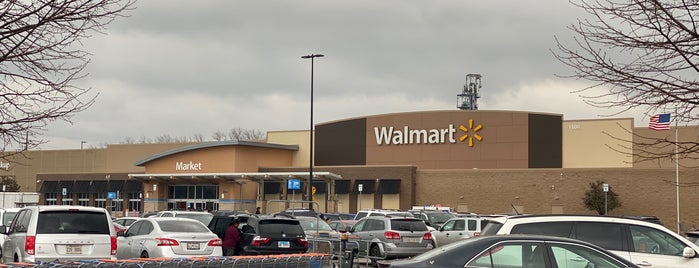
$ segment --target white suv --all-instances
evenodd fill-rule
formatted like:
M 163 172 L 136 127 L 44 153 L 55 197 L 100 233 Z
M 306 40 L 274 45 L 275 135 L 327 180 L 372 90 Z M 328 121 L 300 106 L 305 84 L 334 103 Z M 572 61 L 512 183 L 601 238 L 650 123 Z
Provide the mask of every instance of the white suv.
M 2 233 L 7 236 L 2 246 L 4 252 L 2 259 L 4 263 L 19 262 L 32 262 L 62 260 L 116 259 L 117 244 L 115 231 L 108 211 L 103 208 L 80 206 L 28 206 L 19 211 L 9 227 L 3 228 Z
M 355 215 L 354 220 L 359 220 L 365 217 L 370 216 L 383 216 L 404 217 L 414 217 L 411 213 L 404 211 L 391 210 L 383 209 L 366 209 L 360 211 Z
M 665 267 L 669 268 L 686 267 L 699 267 L 699 246 L 692 243 L 685 238 L 660 225 L 639 220 L 619 217 L 583 215 L 521 215 L 492 218 L 482 230 L 481 235 L 510 234 L 535 234 L 574 238 L 595 244 L 613 252 L 640 266 Z

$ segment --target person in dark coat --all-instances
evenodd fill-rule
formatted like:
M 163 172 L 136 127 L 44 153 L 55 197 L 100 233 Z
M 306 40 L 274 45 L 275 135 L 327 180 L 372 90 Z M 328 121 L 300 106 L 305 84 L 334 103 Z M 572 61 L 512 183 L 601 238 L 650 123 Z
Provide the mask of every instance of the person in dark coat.
M 223 252 L 224 256 L 232 256 L 236 254 L 236 249 L 240 241 L 240 233 L 238 227 L 239 223 L 239 219 L 232 219 L 231 223 L 230 223 L 225 232 L 223 240 Z

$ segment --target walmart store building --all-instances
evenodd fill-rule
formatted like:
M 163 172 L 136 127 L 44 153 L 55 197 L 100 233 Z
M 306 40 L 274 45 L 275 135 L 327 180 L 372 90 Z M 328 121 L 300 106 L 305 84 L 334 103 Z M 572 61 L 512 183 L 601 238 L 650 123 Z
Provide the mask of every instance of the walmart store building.
M 582 199 L 591 182 L 603 180 L 618 194 L 623 206 L 609 213 L 616 215 L 657 215 L 668 226 L 677 226 L 677 188 L 680 196 L 680 222 L 684 227 L 699 223 L 699 211 L 693 207 L 699 203 L 699 171 L 682 167 L 677 174 L 674 162 L 667 160 L 636 163 L 631 155 L 635 149 L 633 141 L 643 137 L 673 138 L 676 130 L 681 140 L 697 140 L 699 128 L 695 126 L 673 128 L 669 131 L 653 131 L 646 128 L 635 128 L 632 117 L 596 120 L 564 120 L 563 115 L 516 111 L 479 111 L 447 110 L 374 115 L 316 124 L 315 133 L 312 201 L 318 211 L 354 212 L 363 208 L 409 209 L 413 206 L 445 206 L 457 211 L 483 213 L 593 213 L 584 207 Z M 306 197 L 309 178 L 309 135 L 307 131 L 270 131 L 265 142 L 234 141 L 168 144 L 117 144 L 98 149 L 33 151 L 9 163 L 1 163 L 0 176 L 14 176 L 24 191 L 38 191 L 43 204 L 70 204 L 106 207 L 118 213 L 192 208 L 220 210 L 235 209 L 252 211 L 258 206 L 268 213 L 299 205 Z M 301 181 L 299 190 L 288 189 L 289 181 Z M 695 160 L 681 159 L 680 166 L 696 166 Z

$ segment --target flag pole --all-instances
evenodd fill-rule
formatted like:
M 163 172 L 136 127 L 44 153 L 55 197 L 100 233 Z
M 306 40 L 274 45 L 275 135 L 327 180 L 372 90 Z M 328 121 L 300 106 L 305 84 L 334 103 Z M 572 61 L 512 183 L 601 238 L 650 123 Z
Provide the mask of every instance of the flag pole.
M 679 184 L 679 166 L 678 145 L 678 135 L 677 122 L 676 120 L 675 129 L 675 157 L 676 165 L 675 163 L 676 171 L 676 202 L 677 202 L 676 206 L 677 212 L 676 210 L 677 216 L 677 226 L 678 234 L 682 235 L 681 234 L 680 227 L 680 205 Z
M 677 233 L 681 235 L 680 222 L 680 204 L 679 181 L 679 165 L 678 144 L 679 140 L 678 139 L 678 122 L 677 103 L 675 106 L 675 154 L 676 182 L 676 204 L 677 224 L 677 228 L 678 232 Z

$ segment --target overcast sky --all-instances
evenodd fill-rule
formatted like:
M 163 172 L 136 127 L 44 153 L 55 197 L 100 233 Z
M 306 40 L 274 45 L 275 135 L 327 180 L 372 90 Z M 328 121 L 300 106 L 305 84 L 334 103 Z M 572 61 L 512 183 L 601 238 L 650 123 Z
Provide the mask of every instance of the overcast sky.
M 88 147 L 122 142 L 128 137 L 135 139 L 165 135 L 176 137 L 202 135 L 209 141 L 214 132 L 238 128 L 268 131 L 309 129 L 310 121 L 310 61 L 299 57 L 314 53 L 325 54 L 324 58 L 316 58 L 314 72 L 314 123 L 320 123 L 370 115 L 411 111 L 454 110 L 467 73 L 482 74 L 480 110 L 513 110 L 563 114 L 565 119 L 598 119 L 613 112 L 594 108 L 585 104 L 575 91 L 585 86 L 584 81 L 557 78 L 555 74 L 566 74 L 572 72 L 553 57 L 551 50 L 556 48 L 554 37 L 572 41 L 571 32 L 566 28 L 585 13 L 563 0 L 495 1 L 450 0 L 346 0 L 281 0 L 277 1 L 201 0 L 140 0 L 128 18 L 122 18 L 109 25 L 105 35 L 96 34 L 84 43 L 87 51 L 93 54 L 87 71 L 90 75 L 78 83 L 99 95 L 94 105 L 72 119 L 73 123 L 56 122 L 49 125 L 45 138 L 49 140 L 41 149 L 79 149 L 83 139 Z M 636 126 L 647 124 L 648 118 L 641 113 L 620 115 L 614 117 L 635 117 Z

